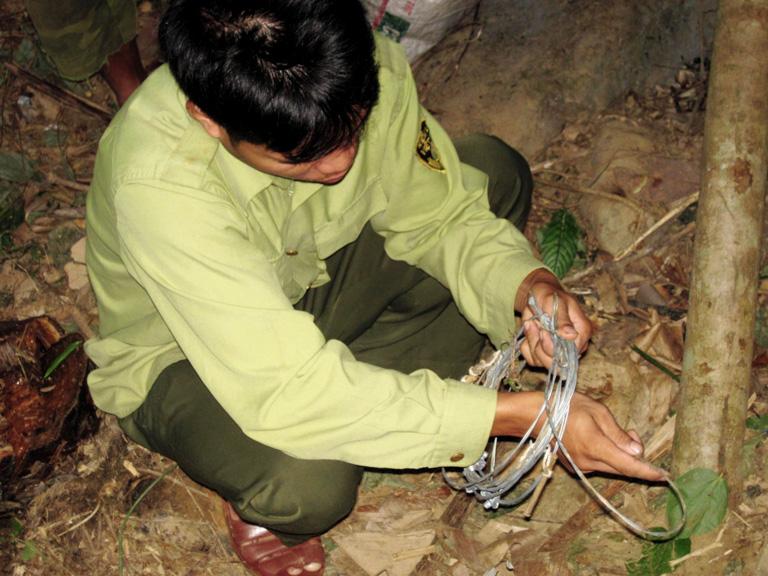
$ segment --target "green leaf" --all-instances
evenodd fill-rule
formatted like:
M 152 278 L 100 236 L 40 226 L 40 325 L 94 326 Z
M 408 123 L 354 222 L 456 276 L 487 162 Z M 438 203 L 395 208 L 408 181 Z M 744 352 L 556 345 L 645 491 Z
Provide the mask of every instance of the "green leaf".
M 25 541 L 23 549 L 20 556 L 23 562 L 28 562 L 34 559 L 38 554 L 38 550 L 35 544 L 31 541 Z
M 673 558 L 680 558 L 687 555 L 691 553 L 691 547 L 692 543 L 690 538 L 680 538 L 673 540 L 674 548 Z
M 560 209 L 554 213 L 548 223 L 541 232 L 539 243 L 543 262 L 559 277 L 563 277 L 572 266 L 579 249 L 582 233 L 573 215 L 567 209 Z
M 668 367 L 656 359 L 652 356 L 635 345 L 631 345 L 630 348 L 648 362 L 660 370 L 674 380 L 680 383 L 680 375 L 676 374 Z
M 757 416 L 752 416 L 746 419 L 746 427 L 750 429 L 757 430 L 763 432 L 768 432 L 768 414 Z
M 722 476 L 712 470 L 700 468 L 687 471 L 675 481 L 687 506 L 687 522 L 678 538 L 687 538 L 693 535 L 703 534 L 717 528 L 724 517 L 727 510 L 728 494 L 728 487 Z M 681 509 L 674 495 L 670 492 L 667 502 L 667 516 L 670 527 L 679 523 L 681 515 Z
M 59 355 L 57 355 L 44 372 L 43 379 L 47 379 L 82 343 L 81 341 L 74 341 L 69 344 Z
M 28 182 L 36 173 L 32 163 L 21 154 L 7 152 L 5 153 L 0 153 L 0 179 L 16 182 Z
M 29 68 L 34 62 L 37 56 L 37 49 L 33 41 L 28 38 L 24 38 L 19 44 L 12 57 L 14 62 L 25 68 Z
M 21 187 L 10 185 L 0 184 L 0 233 L 9 232 L 16 229 L 24 220 L 24 202 Z
M 634 561 L 630 561 L 626 565 L 628 576 L 659 576 L 673 572 L 673 568 L 670 564 L 671 560 L 683 557 L 690 553 L 691 549 L 691 541 L 688 537 L 661 542 L 645 542 L 642 549 L 642 554 L 640 558 Z M 651 530 L 665 531 L 663 528 L 652 528 Z
M 674 548 L 673 540 L 659 543 L 648 542 L 644 543 L 641 556 L 638 560 L 626 563 L 627 573 L 628 576 L 660 576 L 672 572 L 672 569 L 669 563 L 673 558 Z
M 10 535 L 15 538 L 19 538 L 23 533 L 24 529 L 22 523 L 15 517 L 10 518 Z

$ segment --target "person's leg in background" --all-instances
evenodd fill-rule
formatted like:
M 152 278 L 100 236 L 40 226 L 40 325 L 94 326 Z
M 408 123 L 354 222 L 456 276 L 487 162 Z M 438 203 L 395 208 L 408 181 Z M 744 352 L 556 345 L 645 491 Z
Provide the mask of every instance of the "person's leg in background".
M 99 2 L 80 0 L 26 0 L 27 11 L 38 33 L 43 49 L 53 62 L 62 77 L 69 80 L 80 81 L 98 73 L 106 80 L 121 106 L 146 77 L 136 42 L 136 6 L 134 0 L 107 0 Z

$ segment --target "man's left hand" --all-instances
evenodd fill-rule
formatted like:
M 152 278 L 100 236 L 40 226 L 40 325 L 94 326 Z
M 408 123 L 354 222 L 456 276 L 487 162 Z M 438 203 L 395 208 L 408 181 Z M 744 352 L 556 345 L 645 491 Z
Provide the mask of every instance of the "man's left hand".
M 574 340 L 578 351 L 583 352 L 587 347 L 592 331 L 592 326 L 575 297 L 562 288 L 556 277 L 546 270 L 540 269 L 531 273 L 518 291 L 517 306 L 522 315 L 525 340 L 521 346 L 521 351 L 528 365 L 550 367 L 553 359 L 554 345 L 550 334 L 544 330 L 534 318 L 534 312 L 528 304 L 528 297 L 532 294 L 542 311 L 552 316 L 555 301 L 557 301 L 557 314 L 556 323 L 558 335 L 567 340 Z

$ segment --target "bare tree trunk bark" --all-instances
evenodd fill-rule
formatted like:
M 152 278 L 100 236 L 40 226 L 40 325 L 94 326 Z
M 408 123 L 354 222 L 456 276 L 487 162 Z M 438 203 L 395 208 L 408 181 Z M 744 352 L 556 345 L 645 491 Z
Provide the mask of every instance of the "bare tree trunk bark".
M 676 475 L 694 467 L 706 467 L 723 473 L 729 485 L 732 506 L 740 500 L 742 489 L 741 457 L 747 397 L 749 393 L 753 350 L 757 283 L 759 269 L 768 162 L 768 0 L 720 0 L 705 128 L 705 142 L 702 187 L 698 211 L 687 335 L 685 344 L 680 407 L 673 451 L 673 469 Z

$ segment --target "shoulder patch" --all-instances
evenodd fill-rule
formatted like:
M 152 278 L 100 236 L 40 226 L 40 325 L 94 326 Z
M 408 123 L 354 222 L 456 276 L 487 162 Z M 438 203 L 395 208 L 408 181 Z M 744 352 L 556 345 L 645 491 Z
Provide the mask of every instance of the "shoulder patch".
M 432 140 L 426 121 L 421 120 L 419 137 L 416 146 L 416 154 L 419 160 L 428 167 L 437 171 L 445 171 L 441 162 L 436 148 Z

